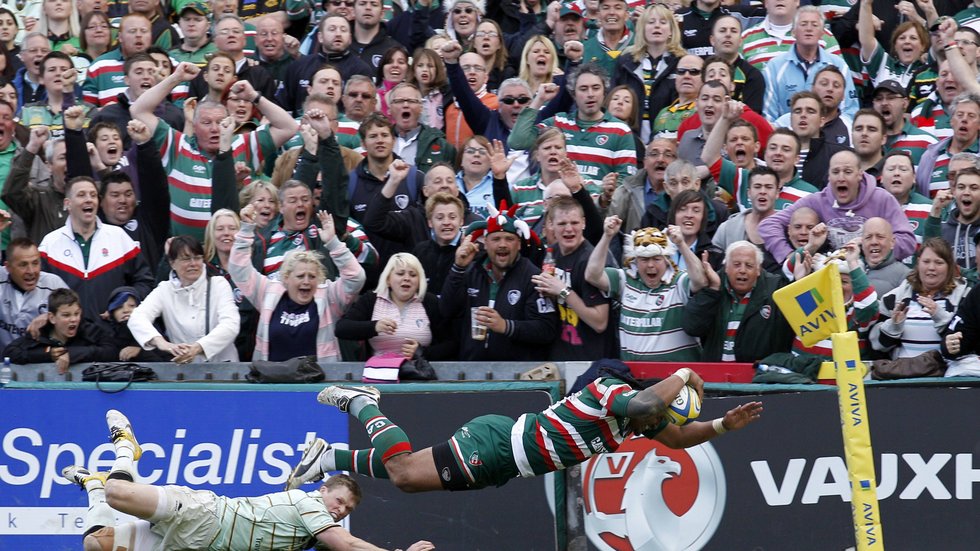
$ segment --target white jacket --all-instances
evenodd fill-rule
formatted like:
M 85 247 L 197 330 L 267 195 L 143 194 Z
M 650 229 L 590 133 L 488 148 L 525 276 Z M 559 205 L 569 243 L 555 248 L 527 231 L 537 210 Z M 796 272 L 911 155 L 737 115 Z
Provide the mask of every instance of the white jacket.
M 128 322 L 128 327 L 136 341 L 148 350 L 155 348 L 149 341 L 161 335 L 152 323 L 162 315 L 170 343 L 198 343 L 203 347 L 204 354 L 195 358 L 195 362 L 239 361 L 234 342 L 240 327 L 240 315 L 234 300 L 231 286 L 222 276 L 211 277 L 211 301 L 209 332 L 205 335 L 205 298 L 207 290 L 206 274 L 189 286 L 183 287 L 174 275 L 167 281 L 161 282 L 133 312 Z

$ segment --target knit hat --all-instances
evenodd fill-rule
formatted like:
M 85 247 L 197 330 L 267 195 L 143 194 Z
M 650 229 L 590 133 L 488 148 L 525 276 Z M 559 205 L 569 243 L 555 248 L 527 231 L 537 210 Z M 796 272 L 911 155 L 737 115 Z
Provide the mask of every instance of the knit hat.
M 138 305 L 140 302 L 136 289 L 129 286 L 116 287 L 111 293 L 108 303 L 107 311 L 111 313 L 113 311 L 123 306 L 130 296 L 135 299 Z
M 487 219 L 471 223 L 467 228 L 467 234 L 472 235 L 474 239 L 484 235 L 499 232 L 512 233 L 520 237 L 525 241 L 530 241 L 538 244 L 540 241 L 537 235 L 524 220 L 516 217 L 517 204 L 508 207 L 505 200 L 501 200 L 499 210 L 488 204 L 489 215 Z

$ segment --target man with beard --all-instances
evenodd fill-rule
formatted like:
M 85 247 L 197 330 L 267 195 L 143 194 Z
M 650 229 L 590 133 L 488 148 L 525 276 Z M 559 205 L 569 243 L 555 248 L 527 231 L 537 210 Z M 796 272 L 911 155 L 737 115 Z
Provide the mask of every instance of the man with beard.
M 548 359 L 556 361 L 588 360 L 599 357 L 615 357 L 615 332 L 609 329 L 609 300 L 594 286 L 585 281 L 585 272 L 593 247 L 585 238 L 585 214 L 581 205 L 572 197 L 560 197 L 550 203 L 545 214 L 546 222 L 554 239 L 548 239 L 555 256 L 555 270 L 553 274 L 543 272 L 531 277 L 539 293 L 557 302 L 561 323 L 560 337 L 552 344 Z
M 122 17 L 119 26 L 119 46 L 96 58 L 89 67 L 82 88 L 84 101 L 97 107 L 102 107 L 118 101 L 118 96 L 126 91 L 124 63 L 126 59 L 138 53 L 145 53 L 152 43 L 151 36 L 151 22 L 145 15 L 132 13 Z
M 654 139 L 647 145 L 643 169 L 625 179 L 615 191 L 603 214 L 607 216 L 618 216 L 622 222 L 623 231 L 630 232 L 640 227 L 640 223 L 646 208 L 664 193 L 665 172 L 669 164 L 677 159 L 677 142 L 669 138 L 660 137 Z
M 908 92 L 897 80 L 885 80 L 875 87 L 872 96 L 872 108 L 880 114 L 884 120 L 886 139 L 885 153 L 898 150 L 903 150 L 909 153 L 913 166 L 918 166 L 922 155 L 929 146 L 938 142 L 935 136 L 911 123 L 906 116 L 909 104 Z
M 489 107 L 478 95 L 478 90 L 473 90 L 466 75 L 459 64 L 462 47 L 455 41 L 443 45 L 440 52 L 445 63 L 447 75 L 454 98 L 467 124 L 474 134 L 485 136 L 489 141 L 499 140 L 505 144 L 519 115 L 530 103 L 534 94 L 526 82 L 518 78 L 508 79 L 501 83 L 497 93 L 498 104 L 496 109 Z
M 861 249 L 866 268 L 867 276 L 872 285 L 878 293 L 884 295 L 900 285 L 905 279 L 909 272 L 909 268 L 893 255 L 895 241 L 891 226 L 888 221 L 877 217 L 873 217 L 865 222 L 862 232 L 861 241 Z
M 351 23 L 343 16 L 327 16 L 319 24 L 319 44 L 315 52 L 302 57 L 290 64 L 285 73 L 282 87 L 277 96 L 278 103 L 285 109 L 294 114 L 304 102 L 312 77 L 324 64 L 330 64 L 338 70 L 344 83 L 348 82 L 351 76 L 357 74 L 371 78 L 375 71 L 350 50 L 352 38 Z
M 549 17 L 554 9 L 558 11 L 558 16 L 553 26 L 553 33 L 545 33 L 552 37 L 559 55 L 559 66 L 563 66 L 567 60 L 565 52 L 565 44 L 572 42 L 580 43 L 586 39 L 585 19 L 583 15 L 574 5 L 563 2 L 554 2 L 548 6 Z
M 126 129 L 132 118 L 130 111 L 130 105 L 159 81 L 157 74 L 158 64 L 149 54 L 139 53 L 128 57 L 124 63 L 124 81 L 126 88 L 116 97 L 117 101 L 98 110 L 92 117 L 90 123 L 90 128 L 94 128 L 99 123 L 105 121 L 113 123 L 116 127 L 123 141 L 123 148 L 127 150 L 133 145 Z M 183 110 L 175 105 L 168 99 L 164 99 L 154 109 L 154 114 L 168 123 L 172 128 L 183 129 L 185 122 Z
M 933 237 L 941 237 L 951 246 L 956 263 L 964 271 L 977 269 L 976 249 L 973 245 L 974 237 L 980 230 L 980 170 L 974 167 L 968 167 L 958 170 L 952 189 L 939 191 L 935 196 L 932 209 L 926 221 L 923 240 Z M 955 202 L 955 208 L 950 212 L 944 223 L 941 219 L 943 212 L 951 202 Z
M 18 238 L 11 241 L 6 250 L 6 259 L 0 270 L 0 351 L 15 339 L 21 337 L 33 326 L 36 330 L 46 322 L 47 300 L 53 290 L 68 287 L 59 276 L 41 270 L 41 260 L 36 244 L 28 238 Z M 10 222 L 9 213 L 0 210 L 0 229 Z
M 393 121 L 396 137 L 393 152 L 407 163 L 415 166 L 420 172 L 425 173 L 436 163 L 450 163 L 455 160 L 456 152 L 449 144 L 444 133 L 440 130 L 421 124 L 422 106 L 422 94 L 414 84 L 400 83 L 388 92 L 388 100 L 390 116 Z
M 725 249 L 724 272 L 721 276 L 705 261 L 702 265 L 709 285 L 693 295 L 683 309 L 683 332 L 701 339 L 701 362 L 756 362 L 772 354 L 789 352 L 794 332 L 773 299 L 772 294 L 786 282 L 783 278 L 762 270 L 763 252 L 754 244 L 747 241 L 735 241 Z
M 740 102 L 728 101 L 722 105 L 719 118 L 707 139 L 701 154 L 701 159 L 705 164 L 718 185 L 732 196 L 740 211 L 752 208 L 751 200 L 748 195 L 748 182 L 749 170 L 739 167 L 731 160 L 722 158 L 721 153 L 722 145 L 733 121 L 739 119 L 743 107 Z M 775 204 L 776 210 L 784 209 L 801 198 L 819 190 L 797 176 L 796 163 L 800 149 L 800 139 L 793 131 L 785 128 L 778 128 L 770 135 L 764 155 L 765 165 L 777 174 L 779 191 Z M 735 152 L 738 160 L 738 148 Z
M 528 361 L 549 359 L 548 348 L 559 335 L 559 318 L 554 302 L 538 293 L 531 278 L 541 270 L 521 254 L 522 243 L 536 238 L 523 220 L 514 217 L 515 206 L 506 211 L 506 202 L 501 202 L 501 211 L 492 211 L 486 221 L 476 222 L 468 227 L 467 236 L 456 250 L 455 260 L 440 296 L 440 310 L 445 319 L 465 318 L 468 309 L 473 317 L 472 322 L 486 328 L 483 340 L 475 340 L 469 323 L 460 324 L 460 359 L 464 361 Z M 485 255 L 478 255 L 479 248 L 475 240 L 484 235 Z

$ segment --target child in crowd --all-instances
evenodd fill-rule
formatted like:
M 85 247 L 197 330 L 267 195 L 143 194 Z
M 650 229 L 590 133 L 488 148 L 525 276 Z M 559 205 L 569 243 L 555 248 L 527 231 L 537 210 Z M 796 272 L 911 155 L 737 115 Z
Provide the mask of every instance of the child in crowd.
M 48 302 L 48 321 L 40 330 L 36 338 L 28 333 L 10 343 L 2 354 L 16 364 L 55 363 L 60 373 L 66 373 L 71 364 L 116 360 L 117 353 L 104 332 L 89 322 L 83 320 L 81 302 L 77 293 L 69 289 L 57 289 L 50 294 Z
M 125 361 L 148 362 L 166 362 L 171 361 L 168 357 L 157 350 L 144 350 L 137 342 L 130 331 L 127 324 L 132 313 L 140 303 L 136 289 L 128 286 L 122 286 L 112 290 L 107 308 L 111 333 L 110 342 L 114 350 L 118 350 L 118 360 Z

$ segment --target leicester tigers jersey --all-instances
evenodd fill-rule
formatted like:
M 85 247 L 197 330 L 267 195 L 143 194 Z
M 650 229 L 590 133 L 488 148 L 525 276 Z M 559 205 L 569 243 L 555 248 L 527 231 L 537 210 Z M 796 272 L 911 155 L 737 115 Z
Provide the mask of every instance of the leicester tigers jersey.
M 596 379 L 582 390 L 553 405 L 541 413 L 521 415 L 512 430 L 511 439 L 515 461 L 522 476 L 533 476 L 555 471 L 580 463 L 596 454 L 615 451 L 629 434 L 629 419 L 626 415 L 627 405 L 640 392 L 624 382 L 613 378 Z M 662 421 L 657 427 L 643 434 L 651 439 L 666 426 L 666 421 Z

